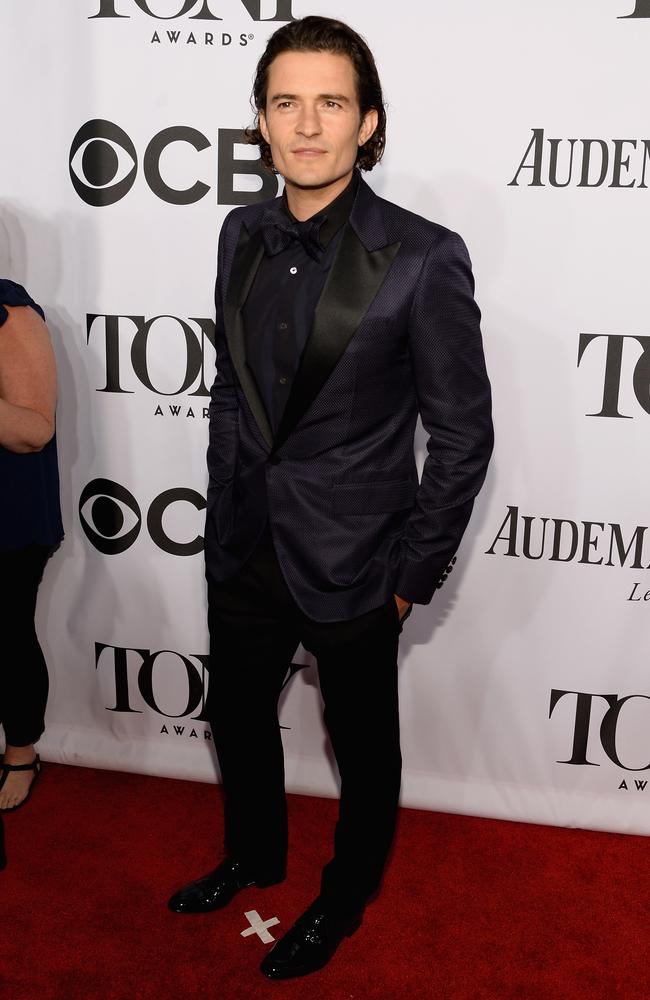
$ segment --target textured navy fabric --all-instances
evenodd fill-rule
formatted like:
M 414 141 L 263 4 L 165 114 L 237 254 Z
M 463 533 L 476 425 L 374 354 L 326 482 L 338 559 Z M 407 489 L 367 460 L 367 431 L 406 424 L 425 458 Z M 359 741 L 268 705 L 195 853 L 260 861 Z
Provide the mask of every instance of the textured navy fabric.
M 209 578 L 216 583 L 231 577 L 254 549 L 268 521 L 287 585 L 300 608 L 315 621 L 348 620 L 383 604 L 393 592 L 410 601 L 428 603 L 457 548 L 485 475 L 492 447 L 489 384 L 485 368 L 471 265 L 465 245 L 459 235 L 379 198 L 361 180 L 349 222 L 316 311 L 314 324 L 279 431 L 273 440 L 245 367 L 241 310 L 263 253 L 258 224 L 269 203 L 234 209 L 226 219 L 220 236 L 216 302 L 217 375 L 212 389 L 208 467 L 210 476 L 206 533 L 206 565 Z M 418 412 L 429 435 L 427 458 L 419 484 L 412 445 Z
M 63 533 L 59 497 L 59 482 L 56 440 L 54 436 L 39 453 L 17 454 L 0 446 L 0 551 L 12 551 L 31 545 L 53 546 L 61 540 Z M 5 306 L 28 306 L 34 309 L 44 318 L 43 310 L 31 298 L 23 287 L 5 279 L 0 279 L 0 336 L 8 315 Z

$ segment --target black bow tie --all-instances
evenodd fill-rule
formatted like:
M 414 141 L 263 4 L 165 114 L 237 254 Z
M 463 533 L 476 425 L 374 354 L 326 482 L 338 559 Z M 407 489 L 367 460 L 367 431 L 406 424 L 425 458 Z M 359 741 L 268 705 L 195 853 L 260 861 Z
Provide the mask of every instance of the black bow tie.
M 318 260 L 324 251 L 319 239 L 319 230 L 326 218 L 322 215 L 318 215 L 307 223 L 291 223 L 288 219 L 286 222 L 275 217 L 262 219 L 261 232 L 266 252 L 269 256 L 273 256 L 284 250 L 294 241 L 301 243 L 306 252 L 314 259 Z

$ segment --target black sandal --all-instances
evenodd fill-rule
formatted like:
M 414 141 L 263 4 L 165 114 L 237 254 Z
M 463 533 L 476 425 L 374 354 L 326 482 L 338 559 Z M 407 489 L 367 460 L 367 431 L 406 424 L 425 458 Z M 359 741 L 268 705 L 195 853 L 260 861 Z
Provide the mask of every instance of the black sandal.
M 41 768 L 39 755 L 37 753 L 34 759 L 30 764 L 14 765 L 4 763 L 0 764 L 0 770 L 3 774 L 0 778 L 0 791 L 4 787 L 9 773 L 32 770 L 34 775 L 26 795 L 20 802 L 13 806 L 4 809 L 0 807 L 0 813 L 6 813 L 14 811 L 21 807 L 28 801 L 35 783 L 40 773 Z

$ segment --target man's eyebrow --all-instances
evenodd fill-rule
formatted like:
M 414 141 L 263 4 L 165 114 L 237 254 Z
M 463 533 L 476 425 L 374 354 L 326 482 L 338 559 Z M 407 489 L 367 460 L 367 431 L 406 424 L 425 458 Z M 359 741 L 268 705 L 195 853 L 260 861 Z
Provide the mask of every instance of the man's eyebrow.
M 343 103 L 349 104 L 350 100 L 347 96 L 340 94 L 335 94 L 323 93 L 318 95 L 318 100 L 334 100 Z M 280 93 L 278 94 L 274 94 L 271 98 L 271 102 L 290 100 L 299 100 L 298 95 L 290 93 Z

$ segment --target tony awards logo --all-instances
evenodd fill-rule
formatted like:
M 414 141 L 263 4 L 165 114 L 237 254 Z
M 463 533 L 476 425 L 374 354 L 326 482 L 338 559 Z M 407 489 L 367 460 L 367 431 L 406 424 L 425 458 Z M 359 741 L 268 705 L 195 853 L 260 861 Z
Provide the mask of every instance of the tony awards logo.
M 125 714 L 143 714 L 147 709 L 168 719 L 187 719 L 188 727 L 175 725 L 171 729 L 176 736 L 200 737 L 193 723 L 206 723 L 205 706 L 208 684 L 209 658 L 207 654 L 185 654 L 170 650 L 153 650 L 146 648 L 123 647 L 95 641 L 95 668 L 105 697 L 111 700 L 105 705 L 108 711 Z M 211 739 L 210 731 L 203 731 L 204 739 Z M 164 724 L 161 732 L 170 733 Z
M 98 314 L 86 314 L 86 338 L 89 346 L 101 364 L 102 377 L 95 391 L 129 396 L 142 389 L 158 397 L 174 397 L 186 394 L 188 406 L 165 405 L 164 410 L 159 399 L 153 415 L 167 415 L 206 418 L 208 414 L 207 400 L 215 369 L 215 321 L 209 317 L 194 317 L 184 318 L 168 315 L 159 315 L 148 318 L 142 315 Z
M 242 27 L 249 29 L 256 23 L 288 22 L 294 20 L 292 6 L 293 0 L 94 0 L 96 12 L 88 16 L 88 20 L 106 23 L 139 20 L 154 26 L 153 33 L 148 36 L 149 43 L 157 48 L 182 47 L 210 51 L 229 49 L 245 49 L 256 36 L 249 30 L 238 30 Z M 224 14 L 229 19 L 224 25 Z M 237 17 L 237 26 L 232 25 Z
M 599 334 L 582 333 L 579 338 L 578 361 L 579 367 L 587 349 L 592 353 L 600 348 L 604 358 L 602 390 L 602 400 L 599 411 L 587 414 L 587 416 L 632 419 L 632 414 L 620 412 L 619 398 L 621 389 L 624 356 L 630 355 L 633 351 L 637 353 L 637 358 L 632 372 L 631 385 L 636 400 L 643 411 L 650 416 L 650 336 Z
M 550 696 L 549 715 L 557 725 L 564 724 L 566 736 L 558 763 L 576 766 L 598 767 L 608 760 L 622 770 L 634 772 L 650 770 L 650 750 L 645 739 L 645 753 L 639 747 L 639 738 L 650 731 L 648 724 L 650 695 L 634 694 L 624 696 L 553 689 Z M 647 780 L 636 780 L 633 784 L 624 779 L 617 787 L 621 790 L 645 791 Z M 594 719 L 599 713 L 601 717 L 599 726 Z
M 232 5 L 232 0 L 171 0 L 94 0 L 98 7 L 95 14 L 89 15 L 89 19 L 108 18 L 129 18 L 136 9 L 156 20 L 173 20 L 185 17 L 194 21 L 220 21 L 224 19 L 215 11 L 222 12 Z M 238 0 L 239 4 L 246 10 L 253 21 L 289 21 L 294 20 L 292 9 L 293 0 L 277 0 L 272 4 L 264 4 L 262 0 Z M 263 7 L 275 7 L 270 16 L 262 16 Z

